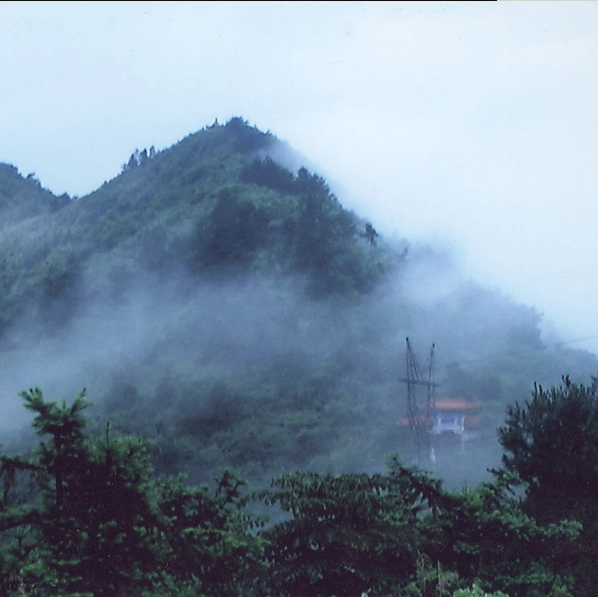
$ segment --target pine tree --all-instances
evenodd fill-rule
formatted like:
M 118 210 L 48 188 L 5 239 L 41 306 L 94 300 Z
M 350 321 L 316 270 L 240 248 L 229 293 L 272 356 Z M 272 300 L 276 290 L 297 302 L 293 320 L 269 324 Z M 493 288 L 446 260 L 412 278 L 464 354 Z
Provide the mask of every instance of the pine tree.
M 0 508 L 0 589 L 4 595 L 35 595 L 51 597 L 115 596 L 178 595 L 181 587 L 192 588 L 194 596 L 205 590 L 212 596 L 229 595 L 255 577 L 252 566 L 259 566 L 260 542 L 249 530 L 256 521 L 241 512 L 244 503 L 240 496 L 241 479 L 226 471 L 219 481 L 214 495 L 210 495 L 207 488 L 188 488 L 182 479 L 159 479 L 154 474 L 145 442 L 131 437 L 111 436 L 109 424 L 99 438 L 89 437 L 83 412 L 89 405 L 84 391 L 70 404 L 46 401 L 38 388 L 21 393 L 26 408 L 34 413 L 33 426 L 41 441 L 30 459 L 0 454 L 2 489 Z

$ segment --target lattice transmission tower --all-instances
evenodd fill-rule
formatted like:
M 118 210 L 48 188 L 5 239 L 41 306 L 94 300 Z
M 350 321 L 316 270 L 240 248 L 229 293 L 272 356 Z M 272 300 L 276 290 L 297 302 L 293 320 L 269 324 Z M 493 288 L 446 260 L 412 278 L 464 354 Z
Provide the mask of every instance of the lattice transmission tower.
M 415 443 L 417 464 L 419 467 L 422 448 L 424 448 L 426 455 L 430 456 L 430 435 L 433 418 L 436 406 L 435 401 L 435 390 L 436 384 L 434 378 L 434 357 L 435 345 L 433 344 L 429 355 L 427 372 L 425 378 L 422 373 L 412 349 L 409 338 L 406 338 L 406 377 L 399 379 L 407 384 L 407 414 L 409 423 Z M 421 394 L 422 387 L 426 390 L 423 398 Z

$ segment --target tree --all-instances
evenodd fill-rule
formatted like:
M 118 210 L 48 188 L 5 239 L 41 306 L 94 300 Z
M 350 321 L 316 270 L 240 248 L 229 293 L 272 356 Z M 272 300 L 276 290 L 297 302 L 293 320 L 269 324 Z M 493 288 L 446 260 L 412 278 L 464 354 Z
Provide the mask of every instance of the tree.
M 499 440 L 506 452 L 502 460 L 504 469 L 515 474 L 524 492 L 524 509 L 542 523 L 558 521 L 564 519 L 574 519 L 582 523 L 583 531 L 575 547 L 569 544 L 555 553 L 555 559 L 562 569 L 573 573 L 576 580 L 575 593 L 581 595 L 594 594 L 598 587 L 598 571 L 595 566 L 598 556 L 598 505 L 596 498 L 598 491 L 598 379 L 594 377 L 591 386 L 572 383 L 569 377 L 564 377 L 562 386 L 546 390 L 536 384 L 531 399 L 520 405 L 508 406 L 506 424 L 498 429 Z
M 258 584 L 263 566 L 263 543 L 252 530 L 261 525 L 261 520 L 246 512 L 247 498 L 243 497 L 241 490 L 246 483 L 232 471 L 225 470 L 217 481 L 214 493 L 210 496 L 207 487 L 188 488 L 181 476 L 176 482 L 164 483 L 159 506 L 164 521 L 163 530 L 168 542 L 168 571 L 178 581 L 190 583 L 195 579 L 196 591 L 199 586 L 209 597 L 247 597 Z
M 26 408 L 35 413 L 33 427 L 42 439 L 33 458 L 27 460 L 3 455 L 1 459 L 4 491 L 0 521 L 0 531 L 15 529 L 20 533 L 17 551 L 14 543 L 9 545 L 10 558 L 4 560 L 4 586 L 9 590 L 11 578 L 35 588 L 38 594 L 75 594 L 112 595 L 135 586 L 150 586 L 155 573 L 158 555 L 156 548 L 160 531 L 155 506 L 152 502 L 150 468 L 145 447 L 140 441 L 129 438 L 111 438 L 108 426 L 104 439 L 90 440 L 84 434 L 86 422 L 83 411 L 88 405 L 83 391 L 70 405 L 45 401 L 40 390 L 36 388 L 22 393 Z M 32 489 L 24 502 L 11 494 L 11 489 L 18 489 L 16 471 L 30 473 L 26 481 Z
M 561 523 L 542 526 L 521 510 L 517 500 L 509 497 L 506 480 L 459 492 L 444 490 L 441 482 L 420 471 L 402 466 L 397 457 L 391 457 L 387 474 L 361 474 L 323 475 L 301 472 L 282 475 L 273 481 L 272 489 L 263 496 L 267 504 L 278 506 L 287 516 L 263 533 L 269 566 L 270 594 L 285 597 L 350 597 L 370 592 L 374 595 L 408 595 L 422 597 L 450 595 L 454 589 L 471 587 L 475 582 L 486 591 L 504 590 L 513 597 L 569 597 L 567 579 L 559 577 L 552 568 L 552 555 L 556 547 L 576 540 L 578 525 Z
M 422 521 L 421 535 L 425 538 L 426 554 L 432 562 L 441 562 L 444 569 L 454 571 L 463 582 L 476 583 L 486 590 L 504 590 L 513 597 L 569 597 L 570 579 L 555 570 L 554 556 L 558 549 L 573 546 L 579 535 L 579 524 L 564 522 L 541 524 L 522 510 L 518 499 L 514 498 L 509 489 L 510 477 L 506 474 L 493 483 L 481 483 L 477 487 L 456 492 L 440 491 L 430 497 L 431 515 Z
M 270 565 L 270 583 L 272 594 L 288 597 L 300 597 L 308 595 L 315 597 L 352 597 L 366 591 L 388 591 L 401 582 L 409 581 L 415 573 L 418 545 L 417 518 L 422 509 L 421 496 L 406 476 L 369 475 L 365 474 L 324 475 L 298 472 L 283 475 L 274 480 L 272 488 L 264 497 L 267 504 L 276 505 L 292 516 L 266 531 L 266 556 Z
M 514 477 L 510 471 L 497 471 L 497 482 L 454 493 L 426 473 L 403 467 L 397 457 L 391 457 L 387 474 L 345 474 L 287 473 L 273 480 L 271 489 L 252 496 L 244 496 L 244 482 L 235 474 L 225 470 L 212 493 L 207 486 L 187 487 L 184 478 L 159 478 L 154 475 L 144 441 L 111 435 L 109 424 L 98 437 L 90 437 L 83 412 L 89 405 L 83 391 L 71 404 L 46 401 L 38 388 L 21 393 L 26 408 L 34 413 L 33 426 L 41 440 L 30 458 L 0 454 L 0 591 L 7 596 L 29 594 L 44 597 L 97 597 L 125 595 L 132 597 L 249 597 L 256 594 L 280 597 L 351 597 L 362 594 L 373 595 L 448 596 L 453 589 L 474 587 L 474 593 L 504 589 L 513 597 L 570 597 L 567 573 L 580 571 L 562 564 L 561 555 L 588 556 L 575 546 L 580 524 L 575 522 L 540 522 L 522 509 L 520 500 L 508 495 Z M 275 509 L 276 521 L 268 527 L 248 511 L 249 498 Z M 578 395 L 580 389 L 568 384 L 566 392 Z M 592 584 L 584 585 L 585 594 L 592 594 Z
M 304 167 L 298 171 L 295 183 L 297 198 L 297 212 L 292 245 L 292 263 L 296 269 L 309 275 L 311 289 L 315 295 L 340 294 L 348 295 L 366 292 L 372 288 L 382 270 L 374 255 L 364 251 L 355 241 L 359 236 L 356 217 L 353 213 L 344 209 L 321 177 L 310 174 Z
M 251 262 L 255 253 L 259 248 L 268 244 L 268 219 L 265 211 L 250 201 L 239 199 L 227 189 L 218 194 L 218 200 L 210 216 L 207 227 L 202 224 L 197 232 L 197 246 L 194 257 L 200 267 L 228 269 L 235 269 L 247 267 Z
M 215 494 L 210 496 L 207 488 L 187 488 L 181 480 L 159 479 L 154 476 L 145 443 L 130 437 L 112 437 L 108 424 L 103 437 L 88 438 L 83 411 L 88 405 L 84 391 L 69 405 L 46 401 L 38 388 L 21 393 L 27 409 L 35 413 L 33 426 L 42 440 L 31 459 L 0 455 L 0 476 L 3 490 L 0 505 L 0 581 L 4 595 L 21 594 L 23 590 L 42 596 L 111 596 L 125 594 L 133 597 L 159 590 L 160 596 L 177 595 L 176 587 L 193 587 L 195 596 L 204 590 L 213 597 L 236 594 L 255 574 L 248 572 L 260 555 L 259 542 L 249 530 L 255 520 L 239 511 L 244 504 L 240 497 L 241 480 L 226 472 L 219 481 Z
M 364 237 L 372 246 L 376 246 L 376 238 L 380 235 L 375 229 L 371 223 L 366 223 L 364 232 L 360 233 L 360 236 Z

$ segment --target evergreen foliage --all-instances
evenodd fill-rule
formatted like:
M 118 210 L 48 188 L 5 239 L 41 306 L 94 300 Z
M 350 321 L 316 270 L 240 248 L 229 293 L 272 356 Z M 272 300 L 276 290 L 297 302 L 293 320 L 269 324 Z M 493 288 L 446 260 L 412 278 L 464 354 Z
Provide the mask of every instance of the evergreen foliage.
M 261 271 L 303 272 L 320 295 L 367 291 L 382 274 L 383 252 L 358 243 L 357 229 L 366 226 L 352 213 L 341 207 L 322 179 L 302 168 L 296 176 L 273 162 L 266 154 L 278 142 L 270 133 L 263 133 L 239 118 L 232 118 L 225 126 L 199 131 L 165 151 L 135 150 L 120 175 L 90 195 L 76 201 L 55 197 L 32 179 L 23 179 L 13 167 L 0 164 L 0 209 L 3 215 L 0 231 L 0 253 L 3 257 L 0 306 L 6 327 L 33 306 L 41 305 L 47 325 L 62 325 L 88 297 L 86 291 L 90 281 L 110 287 L 110 280 L 99 280 L 94 265 L 100 255 L 133 259 L 166 275 L 173 271 L 191 271 L 195 277 L 221 270 L 219 274 Z
M 538 312 L 471 284 L 442 289 L 442 267 L 432 270 L 432 290 L 413 272 L 435 260 L 431 252 L 397 251 L 369 223 L 341 205 L 323 178 L 303 168 L 290 170 L 274 159 L 279 141 L 236 117 L 223 126 L 207 127 L 165 150 L 135 150 L 118 176 L 85 198 L 54 197 L 32 175 L 23 178 L 13 166 L 0 165 L 0 363 L 4 373 L 54 352 L 58 377 L 72 370 L 91 378 L 99 397 L 95 420 L 101 431 L 90 433 L 84 392 L 70 404 L 46 401 L 37 388 L 21 394 L 39 441 L 28 457 L 0 453 L 0 582 L 5 595 L 137 595 L 145 597 L 298 597 L 482 595 L 503 590 L 513 597 L 592 595 L 598 582 L 592 567 L 596 554 L 596 382 L 587 387 L 566 382 L 564 388 L 535 391 L 531 402 L 510 407 L 498 437 L 507 454 L 493 481 L 466 489 L 450 490 L 432 476 L 392 460 L 386 473 L 380 464 L 387 453 L 414 454 L 409 430 L 396 425 L 405 410 L 398 382 L 400 342 L 410 328 L 442 345 L 442 391 L 483 404 L 482 436 L 496 443 L 496 423 L 504 421 L 504 405 L 533 379 L 559 377 L 561 369 L 581 375 L 598 367 L 594 356 L 562 346 L 545 350 Z M 445 466 L 467 466 L 472 453 L 459 453 L 458 440 L 448 451 Z M 252 511 L 273 513 L 265 527 Z M 244 481 L 248 476 L 258 487 L 251 497 Z
M 553 555 L 566 544 L 573 544 L 578 534 L 578 525 L 563 523 L 543 526 L 523 512 L 516 501 L 509 497 L 504 484 L 481 484 L 473 490 L 448 491 L 436 480 L 424 473 L 405 467 L 394 456 L 387 474 L 320 475 L 301 473 L 283 475 L 273 481 L 273 491 L 266 495 L 267 502 L 277 504 L 292 516 L 269 531 L 266 552 L 273 568 L 271 578 L 276 588 L 275 594 L 290 597 L 305 595 L 347 597 L 369 591 L 376 595 L 449 595 L 451 589 L 476 583 L 488 590 L 505 589 L 510 595 L 544 597 L 568 594 L 568 581 L 555 573 L 552 564 Z
M 153 474 L 144 442 L 128 437 L 112 437 L 108 425 L 104 437 L 92 438 L 86 433 L 83 410 L 87 405 L 83 392 L 70 405 L 46 401 L 38 388 L 22 393 L 26 408 L 34 413 L 33 426 L 41 440 L 34 455 L 26 459 L 2 454 L 0 471 L 4 486 L 0 514 L 0 530 L 4 533 L 0 581 L 5 595 L 76 596 L 144 595 L 179 582 L 214 596 L 237 594 L 249 569 L 258 564 L 260 543 L 249 531 L 255 520 L 241 511 L 240 479 L 226 471 L 219 480 L 215 493 L 210 497 L 207 488 L 190 489 L 181 480 L 161 480 Z
M 293 518 L 282 522 L 266 533 L 267 541 L 266 555 L 272 567 L 271 580 L 275 588 L 274 594 L 291 597 L 303 595 L 349 597 L 371 589 L 377 594 L 391 589 L 414 574 L 417 551 L 421 544 L 416 521 L 422 509 L 421 496 L 409 479 L 399 476 L 355 474 L 337 475 L 321 475 L 298 472 L 281 476 L 273 481 L 273 489 L 265 495 L 266 503 L 279 505 L 282 510 L 291 514 Z
M 575 578 L 575 595 L 588 595 L 598 587 L 598 573 L 593 564 L 598 556 L 598 548 L 595 537 L 598 530 L 598 508 L 596 502 L 598 486 L 598 379 L 594 377 L 591 385 L 573 383 L 567 375 L 560 386 L 547 389 L 535 384 L 531 399 L 522 404 L 516 403 L 508 407 L 506 422 L 498 429 L 499 440 L 505 452 L 502 459 L 504 469 L 515 475 L 511 483 L 524 489 L 524 510 L 541 522 L 554 522 L 566 519 L 580 521 L 583 529 L 577 542 L 561 546 L 553 555 L 563 571 L 573 574 Z
M 443 392 L 483 403 L 486 438 L 495 444 L 495 428 L 502 420 L 506 402 L 526 388 L 530 379 L 552 376 L 560 367 L 579 374 L 598 368 L 595 357 L 566 347 L 544 351 L 537 312 L 470 284 L 434 299 L 427 296 L 424 275 L 410 279 L 419 266 L 429 267 L 431 252 L 396 251 L 370 224 L 342 206 L 323 178 L 303 168 L 290 170 L 273 158 L 282 154 L 279 140 L 235 117 L 223 126 L 206 128 L 159 152 L 152 148 L 135 151 L 119 175 L 88 196 L 75 200 L 55 197 L 31 177 L 24 178 L 11 166 L 0 167 L 0 196 L 5 188 L 5 213 L 28 206 L 20 215 L 0 219 L 0 351 L 9 363 L 29 358 L 31 343 L 69 356 L 70 338 L 84 329 L 89 338 L 76 352 L 111 354 L 122 344 L 123 358 L 97 358 L 99 370 L 80 372 L 93 380 L 102 407 L 114 415 L 114 426 L 123 433 L 152 437 L 151 454 L 161 473 L 181 469 L 203 482 L 225 465 L 265 482 L 283 469 L 310 466 L 315 470 L 355 471 L 390 452 L 410 449 L 409 430 L 395 426 L 405 411 L 397 381 L 402 338 L 409 328 L 439 344 L 444 359 Z
M 348 597 L 361 594 L 422 597 L 469 594 L 505 589 L 513 597 L 565 597 L 570 595 L 568 576 L 560 577 L 555 567 L 557 550 L 574 543 L 580 530 L 576 523 L 542 524 L 521 510 L 521 503 L 507 494 L 508 478 L 467 491 L 450 491 L 428 474 L 402 465 L 397 456 L 389 458 L 387 474 L 321 474 L 296 471 L 274 478 L 270 488 L 251 495 L 244 491 L 245 482 L 234 472 L 224 470 L 213 489 L 189 486 L 182 477 L 158 477 L 152 469 L 144 442 L 129 437 L 113 436 L 108 425 L 98 438 L 89 433 L 83 411 L 88 405 L 83 391 L 71 404 L 46 401 L 37 387 L 21 394 L 26 408 L 35 414 L 32 424 L 40 442 L 30 458 L 0 454 L 3 491 L 0 506 L 0 578 L 3 594 L 74 597 L 120 595 L 147 597 L 186 595 L 257 597 Z M 258 505 L 274 512 L 270 523 L 252 513 Z
M 23 178 L 17 168 L 8 164 L 0 164 L 0 200 L 1 228 L 13 226 L 35 217 L 47 215 L 56 212 L 70 203 L 70 198 L 66 195 L 57 197 L 47 190 L 43 188 L 33 173 Z

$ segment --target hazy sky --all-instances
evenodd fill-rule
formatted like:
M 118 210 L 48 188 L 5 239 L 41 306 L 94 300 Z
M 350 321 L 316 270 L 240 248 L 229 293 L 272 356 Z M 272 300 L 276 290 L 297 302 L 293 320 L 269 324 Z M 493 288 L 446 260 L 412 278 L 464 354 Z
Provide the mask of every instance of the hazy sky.
M 24 176 L 34 171 L 43 186 L 56 193 L 83 196 L 118 174 L 134 148 L 165 148 L 214 121 L 240 116 L 264 131 L 268 130 L 304 154 L 328 181 L 345 206 L 370 219 L 380 232 L 447 248 L 466 275 L 538 309 L 566 342 L 598 351 L 598 169 L 595 164 L 598 139 L 598 3 L 566 1 L 500 2 L 450 2 L 0 2 L 0 160 L 15 165 Z

